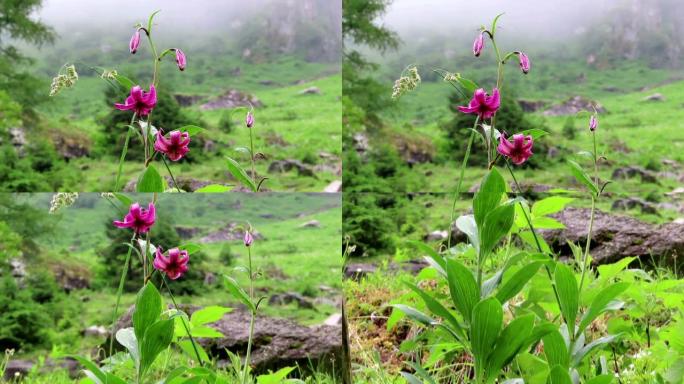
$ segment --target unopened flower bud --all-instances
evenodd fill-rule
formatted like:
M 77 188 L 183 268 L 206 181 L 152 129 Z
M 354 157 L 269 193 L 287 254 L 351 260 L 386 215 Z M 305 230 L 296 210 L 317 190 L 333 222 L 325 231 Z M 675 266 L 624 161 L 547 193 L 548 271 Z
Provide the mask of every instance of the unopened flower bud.
M 598 120 L 595 114 L 590 117 L 589 127 L 592 132 L 596 130 L 598 126 Z
M 251 111 L 250 110 L 247 114 L 245 119 L 245 123 L 248 128 L 252 128 L 254 124 L 254 117 Z
M 183 71 L 186 67 L 186 57 L 182 50 L 181 50 L 177 48 L 175 50 L 177 66 L 178 66 L 179 70 Z
M 479 57 L 484 47 L 484 32 L 481 32 L 476 38 L 473 44 L 473 53 L 475 57 Z
M 251 243 L 252 245 L 254 239 L 253 236 L 249 230 L 245 231 L 243 242 L 244 240 L 244 245 L 247 247 L 251 246 Z
M 522 52 L 519 52 L 518 54 L 520 67 L 523 73 L 526 74 L 529 72 L 530 68 L 530 62 L 528 56 Z
M 140 30 L 138 27 L 135 32 L 131 38 L 129 45 L 129 49 L 131 54 L 135 54 L 136 53 L 140 43 Z

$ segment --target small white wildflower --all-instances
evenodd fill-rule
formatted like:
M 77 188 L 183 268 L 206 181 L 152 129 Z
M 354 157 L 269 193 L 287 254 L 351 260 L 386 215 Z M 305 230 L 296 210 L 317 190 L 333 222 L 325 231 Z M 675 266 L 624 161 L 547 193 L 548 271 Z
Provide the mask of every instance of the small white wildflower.
M 115 197 L 114 193 L 108 192 L 103 192 L 102 194 L 101 192 L 101 197 L 104 198 L 115 198 Z
M 71 206 L 75 202 L 79 195 L 78 193 L 67 193 L 61 192 L 53 195 L 50 205 L 49 213 L 53 214 L 57 212 L 62 208 Z

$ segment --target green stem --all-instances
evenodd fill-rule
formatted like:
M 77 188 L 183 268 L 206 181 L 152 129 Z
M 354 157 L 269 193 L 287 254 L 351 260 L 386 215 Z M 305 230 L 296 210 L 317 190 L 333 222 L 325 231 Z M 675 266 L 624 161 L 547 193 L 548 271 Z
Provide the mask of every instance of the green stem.
M 451 247 L 451 240 L 452 234 L 451 225 L 453 225 L 456 206 L 457 201 L 460 197 L 461 190 L 464 177 L 464 174 L 471 151 L 472 146 L 474 139 L 477 126 L 479 122 L 479 115 L 475 121 L 468 142 L 465 155 L 464 155 L 460 169 L 459 181 L 458 181 L 453 200 L 448 231 L 447 248 L 450 249 Z
M 182 192 L 178 185 L 178 184 L 175 179 L 167 162 L 165 156 L 163 156 L 161 157 L 166 168 L 173 182 L 175 187 L 180 194 Z
M 490 34 L 490 38 L 497 57 L 497 79 L 496 86 L 500 94 L 503 85 L 504 71 L 503 60 L 502 62 L 500 51 L 497 45 L 493 34 Z M 488 155 L 489 163 L 491 163 L 491 157 L 493 157 L 494 153 L 495 144 L 493 144 L 494 139 L 494 135 L 493 133 L 495 129 L 496 119 L 496 114 L 494 114 L 491 119 L 491 127 L 489 140 L 488 147 Z
M 123 169 L 123 165 L 128 148 L 132 127 L 135 122 L 136 114 L 134 113 L 129 127 L 128 128 L 123 148 L 121 153 L 115 185 L 114 191 L 117 192 L 119 191 L 120 179 Z
M 256 316 L 256 312 L 252 311 L 250 322 L 250 326 L 249 333 L 247 350 L 245 358 L 244 368 L 243 375 L 243 384 L 247 384 L 247 379 L 251 352 L 253 340 L 255 318 Z M 253 274 L 252 268 L 252 264 L 251 247 L 247 247 L 248 253 L 248 258 L 250 286 L 249 291 L 250 299 L 253 303 L 254 297 Z
M 183 316 L 180 317 L 180 318 L 187 335 L 188 335 L 194 350 L 195 354 L 200 366 L 204 367 L 203 361 L 200 355 L 195 341 Z M 161 273 L 162 280 L 173 303 L 174 307 L 177 311 L 181 311 L 178 306 L 174 296 L 168 283 L 165 276 Z
M 253 128 L 249 128 L 250 136 L 250 153 L 251 161 L 252 177 L 254 185 L 257 185 L 255 167 L 255 158 L 253 140 Z
M 588 231 L 586 245 L 581 267 L 581 277 L 578 291 L 580 294 L 584 283 L 587 266 L 587 263 L 592 235 L 595 213 L 595 206 L 596 200 L 592 194 L 592 201 L 590 217 L 589 229 Z
M 128 246 L 128 250 L 119 283 L 113 316 L 110 336 L 109 355 L 111 357 L 113 353 L 113 348 L 115 335 L 114 332 L 117 320 L 118 320 L 118 312 L 120 301 L 129 267 L 132 248 Z M 136 236 L 135 232 L 130 241 L 132 246 L 134 241 Z

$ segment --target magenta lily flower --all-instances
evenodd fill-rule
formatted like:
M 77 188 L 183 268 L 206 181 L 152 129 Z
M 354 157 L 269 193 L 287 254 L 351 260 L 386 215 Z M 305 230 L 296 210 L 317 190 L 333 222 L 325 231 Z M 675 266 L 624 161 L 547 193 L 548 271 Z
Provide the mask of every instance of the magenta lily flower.
M 524 53 L 522 52 L 518 52 L 519 62 L 520 67 L 522 72 L 526 75 L 529 71 L 531 66 L 528 56 Z
M 248 247 L 252 244 L 254 239 L 253 236 L 249 230 L 245 231 L 245 232 L 243 241 L 245 246 Z
M 189 151 L 190 138 L 188 133 L 177 130 L 171 131 L 168 140 L 163 134 L 161 128 L 157 133 L 156 140 L 154 146 L 155 150 L 164 154 L 172 161 L 177 161 L 183 158 Z
M 132 110 L 139 116 L 145 116 L 149 114 L 156 105 L 157 99 L 154 85 L 150 85 L 150 92 L 144 92 L 138 84 L 130 89 L 130 94 L 126 99 L 124 104 L 116 103 L 113 105 L 120 110 Z
M 251 111 L 249 111 L 246 116 L 245 122 L 247 127 L 250 128 L 252 128 L 255 122 L 254 117 Z
M 533 154 L 531 150 L 533 145 L 533 140 L 532 136 L 526 136 L 522 134 L 517 134 L 513 135 L 513 140 L 512 144 L 503 134 L 500 137 L 500 142 L 497 151 L 502 155 L 510 159 L 514 164 L 518 165 L 522 164 L 530 158 Z
M 484 47 L 484 32 L 481 32 L 476 38 L 473 44 L 473 53 L 475 57 L 479 57 Z
M 493 88 L 492 95 L 488 95 L 483 88 L 481 88 L 476 90 L 468 106 L 458 106 L 458 110 L 467 114 L 478 114 L 481 119 L 487 119 L 492 117 L 498 109 L 500 105 L 500 96 L 498 88 Z
M 113 224 L 119 228 L 132 228 L 137 233 L 147 233 L 154 224 L 156 215 L 155 212 L 155 207 L 153 203 L 149 203 L 148 209 L 141 208 L 139 203 L 136 202 L 130 206 L 129 211 L 124 217 L 123 221 L 114 221 Z
M 598 126 L 598 120 L 596 116 L 594 115 L 593 114 L 590 118 L 590 120 L 589 127 L 592 132 L 596 130 Z
M 136 29 L 136 30 L 131 39 L 129 43 L 129 49 L 131 54 L 135 54 L 136 53 L 140 43 L 140 29 Z
M 186 57 L 182 50 L 176 48 L 175 51 L 177 65 L 179 69 L 179 70 L 184 71 L 187 62 Z
M 189 255 L 186 250 L 181 250 L 178 248 L 173 248 L 168 250 L 168 257 L 162 253 L 161 247 L 157 247 L 156 254 L 153 263 L 154 268 L 165 273 L 171 280 L 175 280 L 181 277 L 188 269 Z

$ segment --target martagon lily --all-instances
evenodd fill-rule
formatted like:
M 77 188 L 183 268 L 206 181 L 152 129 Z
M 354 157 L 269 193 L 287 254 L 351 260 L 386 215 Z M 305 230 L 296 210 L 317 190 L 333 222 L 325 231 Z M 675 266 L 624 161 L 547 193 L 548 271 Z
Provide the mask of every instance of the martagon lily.
M 154 85 L 150 85 L 150 89 L 149 92 L 142 91 L 144 90 L 138 85 L 131 87 L 130 94 L 126 99 L 124 104 L 118 103 L 113 104 L 116 109 L 134 111 L 139 116 L 147 116 L 156 105 L 157 101 L 156 91 Z
M 480 88 L 476 90 L 468 106 L 458 106 L 458 111 L 468 114 L 478 114 L 481 119 L 490 119 L 496 112 L 500 105 L 500 96 L 498 88 L 494 87 L 492 91 L 492 96 L 488 95 L 484 89 Z

